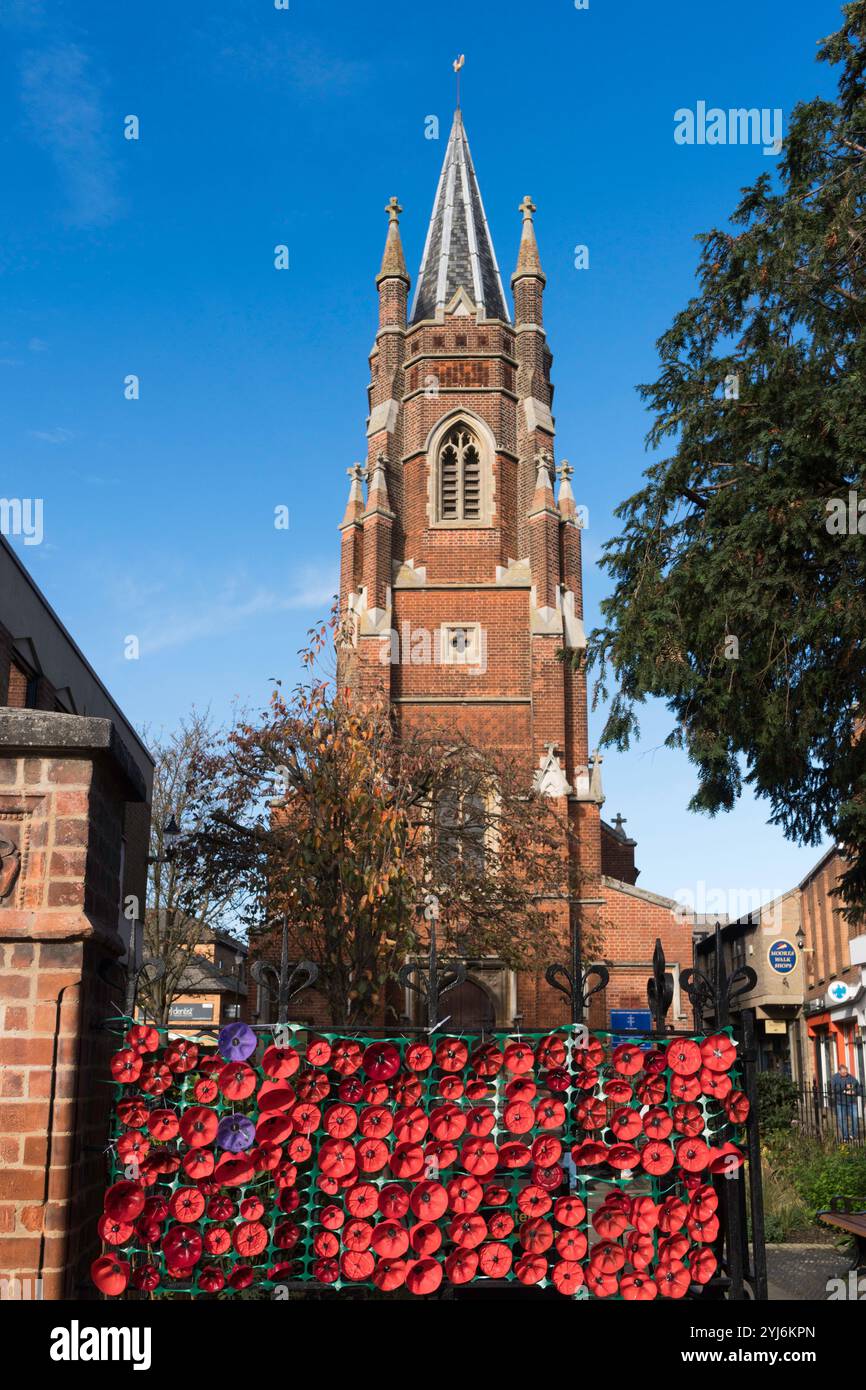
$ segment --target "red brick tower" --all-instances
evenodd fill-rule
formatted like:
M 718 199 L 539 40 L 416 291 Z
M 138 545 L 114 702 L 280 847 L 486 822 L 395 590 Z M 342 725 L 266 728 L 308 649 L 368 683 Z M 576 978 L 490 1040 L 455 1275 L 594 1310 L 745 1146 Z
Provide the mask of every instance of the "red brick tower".
M 534 205 L 527 196 L 521 204 L 522 232 L 512 284 L 514 315 L 509 312 L 460 110 L 452 126 L 412 304 L 398 221 L 401 209 L 395 197 L 388 204 L 389 226 L 378 285 L 379 326 L 370 361 L 366 504 L 360 466 L 353 469 L 348 505 L 342 524 L 341 606 L 354 634 L 343 675 L 363 697 L 389 699 L 403 729 L 458 726 L 474 743 L 508 749 L 577 825 L 579 897 L 599 898 L 602 864 L 600 760 L 589 755 L 585 678 L 557 658 L 558 651 L 584 647 L 580 527 L 566 462 L 561 463 L 558 500 L 555 491 L 552 360 L 543 325 L 544 278 L 533 226 Z M 494 961 L 472 966 L 477 996 L 459 1001 L 468 1027 L 479 1010 L 502 1027 L 519 1014 L 526 1028 L 564 1021 L 566 1003 L 540 979 L 527 975 L 515 980 Z M 561 900 L 555 906 L 567 942 L 570 910 L 590 924 L 597 909 Z

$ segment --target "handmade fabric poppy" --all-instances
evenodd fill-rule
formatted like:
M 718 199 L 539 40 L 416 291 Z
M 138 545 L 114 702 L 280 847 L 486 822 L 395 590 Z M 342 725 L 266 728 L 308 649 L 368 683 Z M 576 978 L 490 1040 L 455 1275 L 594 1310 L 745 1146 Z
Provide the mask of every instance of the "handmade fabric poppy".
M 390 1080 L 399 1072 L 401 1063 L 399 1049 L 392 1043 L 384 1041 L 378 1041 L 368 1045 L 363 1054 L 362 1066 L 364 1071 L 369 1078 L 376 1082 L 386 1082 Z
M 724 1099 L 724 1106 L 726 1114 L 730 1122 L 738 1125 L 743 1124 L 747 1121 L 750 1111 L 750 1102 L 742 1091 L 733 1090 Z
M 643 1105 L 655 1106 L 664 1101 L 666 1094 L 666 1085 L 663 1077 L 650 1076 L 638 1082 L 637 1091 L 637 1097 Z
M 203 1292 L 210 1293 L 220 1292 L 225 1287 L 225 1277 L 219 1267 L 214 1265 L 206 1265 L 200 1270 L 197 1281 L 198 1286 Z
M 504 1184 L 489 1180 L 483 1184 L 484 1199 L 485 1205 L 496 1206 L 504 1206 L 509 1202 L 511 1194 L 509 1188 Z
M 382 1105 L 371 1105 L 362 1110 L 359 1119 L 359 1127 L 362 1135 L 369 1138 L 383 1139 L 392 1131 L 393 1121 L 390 1109 Z
M 491 1083 L 479 1078 L 468 1081 L 465 1088 L 465 1093 L 468 1099 L 474 1102 L 480 1101 L 487 1098 L 493 1094 L 493 1087 Z
M 217 1043 L 218 1050 L 221 1056 L 230 1062 L 244 1062 L 256 1051 L 257 1043 L 257 1037 L 253 1029 L 243 1022 L 234 1022 L 223 1026 L 219 1031 Z
M 405 1064 L 412 1072 L 424 1072 L 432 1065 L 433 1057 L 432 1049 L 425 1043 L 417 1042 L 412 1044 L 405 1050 Z
M 434 1253 L 442 1246 L 442 1233 L 440 1227 L 432 1221 L 418 1223 L 410 1228 L 410 1243 L 413 1250 L 420 1256 L 428 1256 Z
M 604 1163 L 607 1153 L 605 1146 L 599 1142 L 585 1141 L 573 1146 L 571 1150 L 571 1158 L 577 1167 L 592 1167 Z
M 137 1266 L 131 1273 L 130 1280 L 133 1287 L 142 1292 L 152 1292 L 159 1286 L 160 1280 L 159 1268 L 151 1264 Z
M 716 1099 L 723 1100 L 733 1090 L 733 1083 L 729 1074 L 725 1072 L 712 1071 L 706 1067 L 702 1067 L 698 1075 L 698 1080 L 703 1094 Z
M 582 1260 L 586 1254 L 587 1248 L 587 1238 L 583 1232 L 573 1227 L 557 1232 L 555 1239 L 555 1247 L 559 1255 L 563 1260 L 570 1261 Z
M 666 1052 L 664 1049 L 654 1048 L 644 1052 L 644 1062 L 643 1060 L 644 1071 L 650 1076 L 659 1075 L 665 1071 L 667 1067 L 667 1061 Z
M 691 1076 L 699 1071 L 702 1061 L 700 1046 L 695 1041 L 688 1039 L 675 1039 L 669 1043 L 666 1053 L 666 1060 L 667 1066 L 675 1075 L 684 1076 Z
M 499 1150 L 499 1161 L 502 1167 L 509 1169 L 515 1169 L 528 1166 L 532 1161 L 530 1148 L 526 1145 L 515 1141 L 503 1144 Z
M 597 1068 L 604 1060 L 605 1053 L 603 1044 L 599 1038 L 593 1036 L 589 1038 L 586 1045 L 575 1050 L 575 1058 L 579 1066 Z
M 635 1146 L 629 1143 L 617 1143 L 607 1150 L 606 1158 L 609 1165 L 619 1171 L 629 1171 L 635 1169 L 641 1161 L 641 1153 Z
M 575 1118 L 579 1126 L 585 1130 L 590 1131 L 601 1129 L 606 1123 L 607 1117 L 607 1107 L 603 1100 L 592 1097 L 587 1097 L 579 1102 L 575 1109 Z
M 718 1072 L 728 1071 L 736 1059 L 736 1048 L 730 1037 L 726 1034 L 720 1032 L 705 1039 L 700 1048 L 703 1065 L 712 1071 Z
M 564 1259 L 554 1265 L 552 1272 L 552 1281 L 560 1293 L 566 1296 L 572 1296 L 584 1283 L 584 1274 L 581 1265 L 575 1261 Z
M 534 1123 L 542 1129 L 550 1130 L 562 1127 L 565 1123 L 566 1117 L 565 1107 L 560 1101 L 547 1097 L 539 1102 L 535 1108 Z
M 226 1221 L 231 1219 L 235 1214 L 236 1209 L 235 1204 L 229 1196 L 217 1194 L 211 1197 L 207 1204 L 207 1214 L 210 1219 L 217 1221 Z
M 461 1247 L 451 1253 L 445 1260 L 445 1271 L 450 1283 L 458 1285 L 470 1282 L 476 1275 L 479 1264 L 479 1258 L 477 1252 L 473 1249 Z
M 504 1052 L 504 1064 L 507 1070 L 516 1075 L 522 1075 L 530 1072 L 533 1068 L 535 1060 L 533 1050 L 526 1041 L 515 1041 L 507 1045 Z
M 128 1285 L 130 1274 L 130 1264 L 112 1255 L 102 1255 L 91 1263 L 91 1277 L 94 1284 L 101 1293 L 114 1297 L 122 1294 Z
M 420 1099 L 422 1092 L 422 1085 L 418 1077 L 407 1075 L 397 1077 L 392 1084 L 395 1103 L 400 1106 L 415 1104 Z
M 634 1076 L 643 1069 L 643 1054 L 640 1048 L 631 1043 L 620 1043 L 613 1051 L 611 1061 L 615 1070 L 623 1076 Z
M 419 1177 L 424 1173 L 425 1161 L 423 1149 L 419 1145 L 410 1143 L 400 1143 L 395 1148 L 388 1159 L 391 1171 L 395 1178 L 404 1179 L 414 1179 Z M 362 1144 L 370 1146 L 381 1142 L 365 1140 Z
M 642 1133 L 643 1127 L 639 1112 L 623 1106 L 615 1111 L 611 1119 L 611 1128 L 618 1139 L 624 1141 L 632 1140 Z
M 200 1077 L 195 1083 L 193 1090 L 193 1096 L 198 1103 L 207 1105 L 213 1102 L 218 1097 L 219 1089 L 216 1079 L 212 1077 Z
M 342 1076 L 348 1076 L 358 1071 L 361 1067 L 364 1055 L 363 1050 L 358 1042 L 344 1039 L 338 1042 L 333 1050 L 330 1061 L 330 1066 Z
M 552 1068 L 545 1074 L 544 1081 L 548 1090 L 558 1093 L 564 1092 L 568 1090 L 571 1084 L 571 1077 L 569 1072 L 564 1068 Z
M 340 1099 L 347 1104 L 358 1104 L 365 1099 L 365 1085 L 359 1076 L 354 1075 L 341 1081 L 337 1093 Z M 387 1095 L 387 1086 L 385 1090 Z
M 371 1241 L 372 1247 L 379 1256 L 388 1259 L 398 1259 L 405 1254 L 409 1247 L 409 1236 L 407 1230 L 396 1221 L 385 1221 L 377 1223 L 373 1231 Z
M 445 1187 L 434 1181 L 426 1180 L 416 1184 L 408 1196 L 407 1203 L 416 1217 L 421 1221 L 434 1221 L 443 1216 L 448 1207 L 449 1197 Z
M 586 1091 L 593 1091 L 599 1083 L 599 1074 L 597 1070 L 585 1067 L 576 1069 L 572 1077 L 572 1083 L 576 1089 Z
M 259 1220 L 251 1220 L 240 1223 L 235 1229 L 232 1235 L 232 1243 L 236 1251 L 245 1258 L 251 1258 L 261 1253 L 267 1248 L 269 1236 L 267 1228 Z
M 300 1100 L 318 1102 L 327 1097 L 331 1090 L 331 1084 L 326 1074 L 318 1070 L 307 1070 L 300 1075 L 295 1085 L 296 1092 Z
M 381 1106 L 386 1104 L 389 1098 L 389 1087 L 387 1083 L 382 1082 L 366 1081 L 363 1086 L 363 1099 L 370 1105 L 377 1106 Z
M 448 1227 L 448 1238 L 455 1244 L 462 1247 L 473 1249 L 482 1244 L 487 1237 L 488 1233 L 487 1221 L 479 1213 L 456 1215 Z
M 307 1041 L 306 1056 L 307 1063 L 316 1068 L 326 1067 L 331 1060 L 332 1050 L 331 1044 L 325 1038 L 314 1038 Z
M 344 1248 L 351 1250 L 367 1250 L 371 1243 L 373 1232 L 373 1227 L 371 1223 L 361 1218 L 353 1218 L 342 1227 L 341 1236 Z
M 431 1134 L 439 1141 L 454 1140 L 462 1136 L 466 1129 L 466 1116 L 457 1105 L 449 1102 L 434 1108 L 430 1113 L 429 1124 Z M 421 1138 L 426 1131 L 426 1117 L 424 1117 L 424 1129 L 415 1136 L 416 1140 Z M 418 1111 L 422 1116 L 424 1111 Z
M 682 1102 L 674 1107 L 672 1119 L 674 1127 L 678 1133 L 690 1137 L 696 1137 L 703 1132 L 705 1123 L 703 1113 L 700 1107 L 692 1103 Z
M 181 1223 L 197 1222 L 204 1212 L 206 1204 L 206 1199 L 198 1188 L 180 1187 L 173 1192 L 169 1202 L 169 1209 L 173 1217 Z
M 479 1263 L 482 1273 L 490 1278 L 501 1279 L 506 1277 L 512 1267 L 512 1253 L 510 1247 L 502 1242 L 491 1242 L 482 1246 L 479 1251 Z
M 472 1108 L 466 1117 L 466 1127 L 469 1134 L 474 1137 L 486 1137 L 491 1133 L 496 1124 L 496 1112 L 489 1106 L 480 1105 Z
M 390 1157 L 390 1150 L 384 1140 L 364 1137 L 357 1143 L 356 1148 L 357 1169 L 361 1172 L 367 1174 L 377 1173 L 384 1169 Z
M 524 1284 L 531 1285 L 540 1283 L 546 1276 L 548 1269 L 548 1263 L 543 1255 L 529 1253 L 520 1258 L 515 1265 L 515 1273 L 519 1281 Z
M 535 1117 L 532 1105 L 522 1101 L 512 1101 L 505 1109 L 503 1118 L 505 1125 L 513 1134 L 526 1134 L 533 1128 Z
M 625 1251 L 621 1246 L 610 1240 L 602 1240 L 593 1247 L 590 1253 L 590 1265 L 593 1271 L 605 1275 L 615 1274 L 622 1269 L 625 1263 Z
M 714 1275 L 718 1266 L 717 1258 L 712 1250 L 705 1246 L 690 1253 L 688 1259 L 688 1267 L 692 1281 L 701 1284 L 707 1283 Z
M 112 1185 L 106 1192 L 104 1198 L 104 1213 L 114 1220 L 122 1222 L 135 1221 L 142 1212 L 145 1205 L 145 1192 L 137 1182 L 122 1180 Z
M 605 1082 L 603 1088 L 605 1096 L 617 1105 L 625 1104 L 633 1098 L 634 1091 L 632 1085 L 624 1078 L 616 1075 Z
M 223 1255 L 231 1248 L 231 1234 L 224 1226 L 209 1226 L 203 1237 L 203 1249 L 209 1255 Z
M 160 1062 L 152 1061 L 144 1066 L 138 1080 L 139 1088 L 147 1094 L 152 1095 L 158 1095 L 163 1094 L 169 1089 L 173 1082 L 172 1074 L 169 1068 Z
M 150 1142 L 140 1131 L 132 1130 L 123 1134 L 117 1141 L 117 1154 L 124 1166 L 131 1162 L 139 1162 L 146 1156 L 150 1149 Z
M 624 1244 L 627 1262 L 636 1270 L 647 1270 L 655 1257 L 654 1241 L 649 1235 L 642 1234 L 636 1230 L 632 1230 L 626 1237 Z
M 558 1164 L 563 1152 L 563 1147 L 561 1141 L 553 1135 L 546 1134 L 537 1136 L 531 1147 L 532 1160 L 540 1168 L 550 1168 Z
M 278 1080 L 266 1080 L 260 1086 L 257 1095 L 258 1108 L 260 1112 L 288 1112 L 295 1103 L 297 1098 L 294 1090 L 287 1082 Z
M 455 1177 L 447 1185 L 448 1204 L 451 1210 L 458 1214 L 471 1213 L 477 1210 L 481 1203 L 483 1195 L 483 1190 L 480 1183 L 470 1175 Z
M 179 1156 L 165 1149 L 157 1149 L 149 1152 L 141 1163 L 141 1181 L 146 1182 L 154 1182 L 158 1176 L 171 1174 L 179 1169 L 180 1163 Z
M 128 1097 L 119 1101 L 117 1108 L 117 1117 L 123 1125 L 133 1128 L 139 1128 L 146 1123 L 148 1112 L 146 1105 L 141 1101 L 133 1097 Z
M 503 1051 L 493 1042 L 487 1042 L 478 1047 L 473 1051 L 471 1059 L 472 1065 L 480 1077 L 491 1077 L 497 1075 L 501 1069 L 503 1062 Z
M 138 1079 L 141 1074 L 143 1066 L 142 1055 L 132 1048 L 125 1048 L 114 1053 L 110 1060 L 110 1068 L 113 1079 L 122 1084 L 130 1084 Z
M 293 1135 L 289 1140 L 286 1146 L 286 1155 L 293 1164 L 304 1163 L 312 1154 L 312 1146 L 310 1140 L 303 1135 Z
M 226 1098 L 230 1100 L 238 1100 L 245 1099 L 252 1095 L 256 1088 L 257 1080 L 255 1071 L 245 1062 L 239 1061 L 227 1064 L 219 1073 L 218 1080 L 220 1088 Z
M 339 1103 L 329 1106 L 324 1113 L 323 1119 L 324 1127 L 328 1134 L 335 1137 L 347 1137 L 354 1133 L 358 1125 L 358 1117 L 356 1111 L 349 1105 Z
M 536 1184 L 530 1184 L 519 1191 L 517 1202 L 518 1209 L 523 1213 L 530 1216 L 542 1216 L 551 1210 L 553 1203 L 549 1193 Z
M 677 1164 L 686 1172 L 699 1172 L 706 1168 L 710 1160 L 710 1150 L 706 1143 L 700 1138 L 688 1138 L 677 1142 L 675 1151 Z
M 684 1297 L 688 1290 L 690 1282 L 689 1270 L 679 1261 L 665 1259 L 658 1261 L 654 1271 L 654 1278 L 659 1294 L 663 1297 L 678 1299 Z
M 428 1130 L 437 1138 L 455 1138 L 455 1134 L 439 1133 L 439 1123 L 434 1127 L 434 1115 L 437 1122 L 445 1119 L 445 1111 L 453 1112 L 450 1118 L 461 1120 L 456 1132 L 462 1134 L 467 1124 L 456 1105 L 438 1105 L 428 1119 L 420 1105 L 406 1105 L 401 1107 L 393 1119 L 393 1131 L 400 1144 L 420 1144 Z M 449 1129 L 443 1122 L 442 1129 Z
M 443 1275 L 443 1267 L 437 1260 L 430 1258 L 422 1258 L 408 1265 L 406 1280 L 406 1286 L 413 1295 L 426 1295 L 435 1292 L 441 1284 Z
M 531 1181 L 535 1184 L 550 1192 L 558 1190 L 565 1181 L 565 1171 L 559 1163 L 546 1167 L 541 1167 L 536 1164 L 531 1172 Z
M 651 1140 L 662 1140 L 668 1137 L 672 1131 L 673 1122 L 668 1111 L 661 1106 L 652 1106 L 643 1114 L 642 1121 L 644 1131 Z
M 696 1244 L 711 1244 L 717 1239 L 720 1227 L 716 1214 L 711 1214 L 708 1218 L 702 1219 L 690 1212 L 687 1222 L 687 1231 L 692 1241 Z
M 718 1195 L 713 1187 L 708 1184 L 702 1184 L 692 1192 L 689 1204 L 689 1214 L 701 1220 L 706 1220 L 714 1214 L 718 1207 Z
M 337 1231 L 342 1227 L 345 1221 L 345 1214 L 341 1208 L 335 1204 L 329 1204 L 322 1208 L 319 1214 L 319 1219 L 323 1227 L 330 1231 Z
M 566 1060 L 566 1049 L 564 1040 L 560 1036 L 554 1034 L 540 1040 L 536 1046 L 535 1057 L 537 1065 L 541 1068 L 546 1068 L 562 1066 Z
M 682 1261 L 691 1246 L 687 1233 L 683 1231 L 678 1231 L 659 1240 L 658 1249 L 658 1260 Z
M 314 1262 L 312 1266 L 312 1277 L 318 1282 L 324 1284 L 331 1284 L 336 1282 L 340 1275 L 340 1266 L 337 1260 L 323 1259 Z
M 506 1085 L 505 1092 L 508 1102 L 530 1102 L 535 1100 L 538 1088 L 533 1078 L 528 1075 L 517 1075 Z
M 198 1182 L 209 1177 L 213 1174 L 215 1166 L 215 1158 L 211 1149 L 190 1149 L 183 1157 L 182 1166 L 187 1176 Z
M 372 1276 L 375 1266 L 375 1258 L 372 1252 L 367 1249 L 359 1250 L 345 1250 L 340 1259 L 340 1269 L 344 1278 L 352 1282 L 359 1282 L 367 1280 Z
M 300 1067 L 300 1057 L 297 1051 L 292 1047 L 281 1047 L 272 1044 L 265 1049 L 261 1064 L 264 1075 L 272 1079 L 287 1079 L 296 1073 Z
M 688 1101 L 695 1101 L 701 1094 L 701 1087 L 699 1075 L 695 1074 L 690 1076 L 672 1075 L 670 1081 L 670 1093 L 672 1098 Z
M 219 1123 L 218 1115 L 212 1108 L 201 1106 L 191 1106 L 182 1113 L 179 1124 L 179 1130 L 184 1142 L 192 1148 L 202 1148 L 211 1144 L 217 1136 Z
M 298 1102 L 291 1114 L 292 1125 L 295 1132 L 307 1136 L 317 1130 L 321 1122 L 321 1107 L 308 1100 Z
M 503 1240 L 514 1231 L 515 1221 L 508 1211 L 497 1211 L 488 1219 L 488 1227 L 489 1235 L 495 1240 Z
M 215 1142 L 218 1147 L 231 1153 L 242 1153 L 251 1147 L 256 1137 L 254 1122 L 245 1116 L 238 1114 L 225 1115 L 219 1122 Z
M 654 1176 L 659 1176 L 669 1171 L 674 1165 L 675 1160 L 673 1151 L 669 1144 L 661 1141 L 651 1140 L 640 1150 L 640 1162 L 645 1171 Z
M 199 1261 L 202 1251 L 202 1238 L 196 1230 L 184 1225 L 173 1225 L 166 1233 L 163 1239 L 162 1248 L 167 1260 L 172 1264 L 182 1269 L 190 1269 Z
M 687 1219 L 688 1211 L 687 1204 L 675 1195 L 669 1195 L 661 1204 L 659 1216 L 659 1229 L 666 1234 L 670 1234 L 679 1230 Z
M 251 1195 L 240 1202 L 240 1214 L 245 1220 L 252 1221 L 256 1221 L 260 1219 L 264 1213 L 265 1207 L 260 1197 L 256 1195 Z
M 614 1241 L 625 1231 L 629 1223 L 626 1213 L 609 1207 L 604 1204 L 592 1215 L 592 1224 L 597 1233 L 606 1241 Z
M 363 1218 L 372 1216 L 380 1207 L 379 1193 L 376 1187 L 370 1183 L 359 1182 L 346 1193 L 345 1206 L 352 1217 Z M 383 1194 L 390 1191 L 391 1187 L 382 1188 Z M 391 1212 L 385 1213 L 390 1216 Z
M 586 1270 L 585 1275 L 586 1285 L 592 1295 L 597 1298 L 604 1298 L 612 1296 L 618 1292 L 618 1282 L 615 1274 L 607 1274 L 590 1264 Z
M 140 1053 L 154 1052 L 159 1048 L 159 1033 L 156 1027 L 144 1024 L 132 1024 L 125 1036 L 125 1041 L 129 1047 Z
M 289 1220 L 278 1223 L 274 1231 L 274 1242 L 279 1249 L 293 1249 L 300 1241 L 304 1233 L 302 1227 L 297 1223 Z
M 373 1284 L 382 1291 L 390 1292 L 402 1286 L 405 1282 L 408 1267 L 405 1261 L 395 1257 L 385 1257 L 378 1261 L 373 1273 Z
M 608 1193 L 604 1199 L 604 1204 L 608 1209 L 619 1211 L 623 1213 L 628 1217 L 631 1210 L 632 1198 L 625 1191 L 615 1190 Z
M 340 1183 L 335 1179 L 331 1177 L 320 1173 L 316 1179 L 316 1188 L 329 1196 L 335 1196 L 340 1190 Z
M 569 1195 L 558 1198 L 554 1203 L 553 1214 L 556 1221 L 561 1225 L 568 1228 L 576 1227 L 584 1220 L 586 1213 L 585 1203 L 577 1196 Z
M 177 1074 L 184 1074 L 193 1070 L 197 1064 L 199 1053 L 198 1046 L 190 1040 L 182 1039 L 175 1039 L 163 1053 L 163 1059 L 173 1072 Z
M 659 1207 L 649 1195 L 643 1195 L 632 1199 L 630 1214 L 630 1223 L 639 1233 L 647 1235 L 658 1227 Z
M 288 1138 L 292 1131 L 293 1123 L 290 1117 L 278 1113 L 259 1118 L 256 1124 L 256 1138 L 259 1144 L 270 1144 L 279 1145 Z
M 97 1226 L 98 1233 L 103 1241 L 112 1246 L 118 1246 L 126 1244 L 134 1234 L 136 1227 L 132 1222 L 122 1222 L 103 1214 L 99 1219 Z M 160 1230 L 157 1226 L 157 1236 Z
M 715 1175 L 726 1174 L 731 1174 L 739 1169 L 744 1164 L 744 1154 L 733 1144 L 729 1142 L 717 1148 L 708 1149 L 708 1159 L 707 1164 L 709 1171 Z
M 228 1279 L 229 1285 L 236 1290 L 241 1290 L 250 1287 L 254 1281 L 255 1277 L 255 1272 L 253 1268 L 245 1264 L 238 1264 L 229 1272 Z
M 620 1282 L 620 1293 L 625 1301 L 649 1301 L 656 1298 L 658 1294 L 658 1289 L 654 1280 L 643 1272 L 637 1271 L 632 1274 L 623 1276 Z
M 521 1244 L 526 1250 L 537 1254 L 546 1251 L 554 1242 L 554 1231 L 552 1225 L 542 1216 L 528 1218 L 521 1226 L 519 1232 L 519 1239 Z
M 339 1178 L 353 1171 L 357 1165 L 357 1158 L 355 1148 L 349 1140 L 332 1138 L 323 1142 L 319 1151 L 319 1165 L 322 1172 L 329 1176 Z
M 443 1038 L 436 1047 L 435 1058 L 437 1066 L 443 1071 L 451 1073 L 462 1070 L 468 1059 L 468 1047 L 464 1041 L 452 1038 Z
M 214 1181 L 221 1186 L 242 1186 L 251 1181 L 255 1172 L 254 1167 L 247 1154 L 237 1155 L 226 1151 L 219 1159 L 214 1170 Z
M 471 1138 L 463 1143 L 461 1152 L 462 1164 L 466 1171 L 478 1177 L 487 1176 L 496 1169 L 500 1155 L 496 1145 L 491 1139 Z
M 441 1077 L 438 1083 L 438 1091 L 441 1098 L 448 1101 L 454 1101 L 463 1097 L 465 1086 L 462 1077 L 458 1074 L 450 1073 Z

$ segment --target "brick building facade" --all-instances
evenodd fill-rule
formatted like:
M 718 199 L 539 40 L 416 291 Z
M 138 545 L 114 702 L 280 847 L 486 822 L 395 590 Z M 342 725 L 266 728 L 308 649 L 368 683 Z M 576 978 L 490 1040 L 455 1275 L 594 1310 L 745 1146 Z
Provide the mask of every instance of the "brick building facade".
M 683 969 L 691 963 L 691 926 L 670 901 L 637 888 L 633 841 L 621 829 L 602 822 L 601 759 L 589 750 L 586 675 L 560 655 L 584 649 L 580 518 L 566 461 L 554 466 L 552 357 L 542 320 L 545 286 L 529 197 L 521 203 L 522 228 L 512 288 L 514 312 L 509 311 L 460 110 L 450 134 L 411 308 L 396 197 L 389 202 L 386 246 L 377 282 L 380 321 L 371 353 L 366 467 L 354 467 L 341 532 L 341 611 L 352 636 L 342 658 L 341 678 L 365 700 L 388 700 L 403 734 L 458 726 L 471 742 L 511 754 L 571 821 L 576 845 L 573 877 L 581 889 L 552 905 L 565 954 L 572 924 L 603 934 L 603 957 L 611 968 L 610 986 L 594 1007 L 593 1022 L 603 1025 L 611 1007 L 643 1008 L 655 937 L 661 937 L 668 960 Z M 567 1003 L 539 976 L 521 973 L 516 979 L 496 961 L 477 961 L 456 1011 L 465 1023 L 546 1027 L 566 1020 Z

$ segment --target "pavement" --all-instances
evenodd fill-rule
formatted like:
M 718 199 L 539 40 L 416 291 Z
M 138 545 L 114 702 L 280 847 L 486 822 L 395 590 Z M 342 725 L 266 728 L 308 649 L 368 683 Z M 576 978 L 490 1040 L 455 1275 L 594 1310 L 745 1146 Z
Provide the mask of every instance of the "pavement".
M 835 1278 L 846 1280 L 851 1263 L 851 1256 L 847 1251 L 828 1244 L 792 1244 L 767 1244 L 768 1293 L 770 1301 L 828 1301 L 828 1281 Z

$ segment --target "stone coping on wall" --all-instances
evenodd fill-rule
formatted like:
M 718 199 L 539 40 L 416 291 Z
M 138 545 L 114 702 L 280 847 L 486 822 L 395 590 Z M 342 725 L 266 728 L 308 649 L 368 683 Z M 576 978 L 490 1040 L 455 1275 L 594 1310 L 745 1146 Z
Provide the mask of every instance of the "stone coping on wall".
M 4 707 L 0 709 L 0 754 L 7 756 L 51 755 L 108 759 L 125 785 L 127 800 L 145 803 L 148 799 L 148 789 L 138 766 L 110 719 L 37 710 L 21 710 Z

